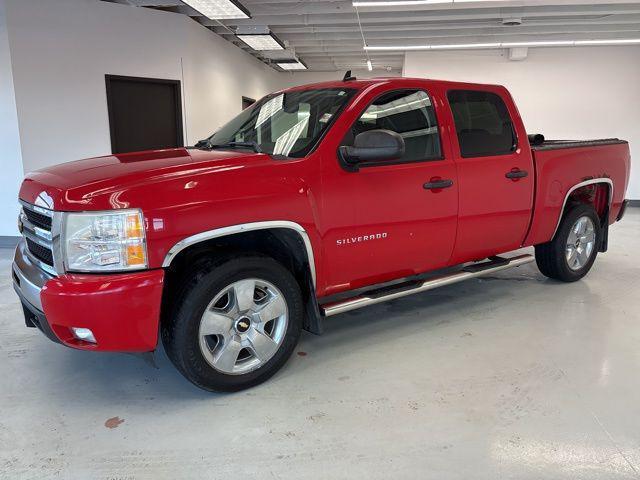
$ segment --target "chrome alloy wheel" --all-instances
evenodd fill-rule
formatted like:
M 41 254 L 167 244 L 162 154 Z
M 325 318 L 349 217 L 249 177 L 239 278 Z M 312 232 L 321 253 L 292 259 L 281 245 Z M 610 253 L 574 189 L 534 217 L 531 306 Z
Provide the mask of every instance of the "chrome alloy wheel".
M 594 250 L 596 240 L 595 227 L 592 219 L 587 216 L 582 216 L 576 220 L 569 232 L 565 249 L 566 260 L 568 265 L 571 270 L 578 270 L 587 264 Z
M 284 297 L 280 290 L 271 283 L 264 280 L 252 278 L 238 281 L 227 286 L 210 302 L 201 318 L 199 330 L 199 343 L 202 354 L 208 363 L 219 372 L 236 375 L 245 374 L 262 366 L 272 358 L 284 341 L 288 320 L 288 308 Z

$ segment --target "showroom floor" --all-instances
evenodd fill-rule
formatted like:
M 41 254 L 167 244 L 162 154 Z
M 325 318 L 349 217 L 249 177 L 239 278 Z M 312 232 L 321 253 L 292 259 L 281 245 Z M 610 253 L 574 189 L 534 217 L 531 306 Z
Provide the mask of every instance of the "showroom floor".
M 55 478 L 70 479 L 281 478 L 393 478 L 476 479 L 640 478 L 640 235 L 640 209 L 631 209 L 624 221 L 611 228 L 610 251 L 598 259 L 589 277 L 575 284 L 560 284 L 541 277 L 534 264 L 329 319 L 325 336 L 305 335 L 288 365 L 268 383 L 249 391 L 224 395 L 208 394 L 192 386 L 174 370 L 162 351 L 156 356 L 157 367 L 135 356 L 78 352 L 51 343 L 35 330 L 25 328 L 9 277 L 11 250 L 0 250 L 0 365 L 0 479 Z

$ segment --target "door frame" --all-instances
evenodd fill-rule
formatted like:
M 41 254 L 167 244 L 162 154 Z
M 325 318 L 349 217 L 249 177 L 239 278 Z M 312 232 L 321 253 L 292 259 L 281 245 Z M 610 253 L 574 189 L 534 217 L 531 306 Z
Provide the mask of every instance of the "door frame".
M 133 82 L 144 83 L 168 84 L 174 86 L 175 96 L 175 105 L 177 133 L 177 137 L 179 141 L 177 147 L 184 147 L 185 143 L 183 124 L 182 99 L 182 89 L 180 80 L 162 79 L 147 77 L 139 77 L 120 75 L 105 74 L 106 95 L 111 147 L 111 151 L 113 154 L 116 141 L 116 133 L 114 127 L 115 120 L 114 116 L 113 97 L 111 82 L 120 80 Z

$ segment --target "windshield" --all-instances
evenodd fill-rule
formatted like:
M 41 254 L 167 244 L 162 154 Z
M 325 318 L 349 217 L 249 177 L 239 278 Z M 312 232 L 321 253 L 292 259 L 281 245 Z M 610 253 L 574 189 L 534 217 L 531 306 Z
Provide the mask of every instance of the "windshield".
M 337 113 L 353 95 L 354 90 L 334 88 L 286 92 L 268 96 L 245 110 L 206 140 L 205 146 L 209 148 L 231 148 L 235 147 L 250 148 L 269 154 L 293 157 L 302 157 L 309 153 L 332 122 Z

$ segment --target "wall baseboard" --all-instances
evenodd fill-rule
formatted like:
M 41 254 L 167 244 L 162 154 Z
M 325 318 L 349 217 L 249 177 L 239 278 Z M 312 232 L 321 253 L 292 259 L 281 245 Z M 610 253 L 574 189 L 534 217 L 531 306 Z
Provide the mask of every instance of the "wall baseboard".
M 640 200 L 629 200 L 628 206 L 631 207 L 640 207 Z
M 19 241 L 21 237 L 19 236 L 0 236 L 0 248 L 15 248 Z

